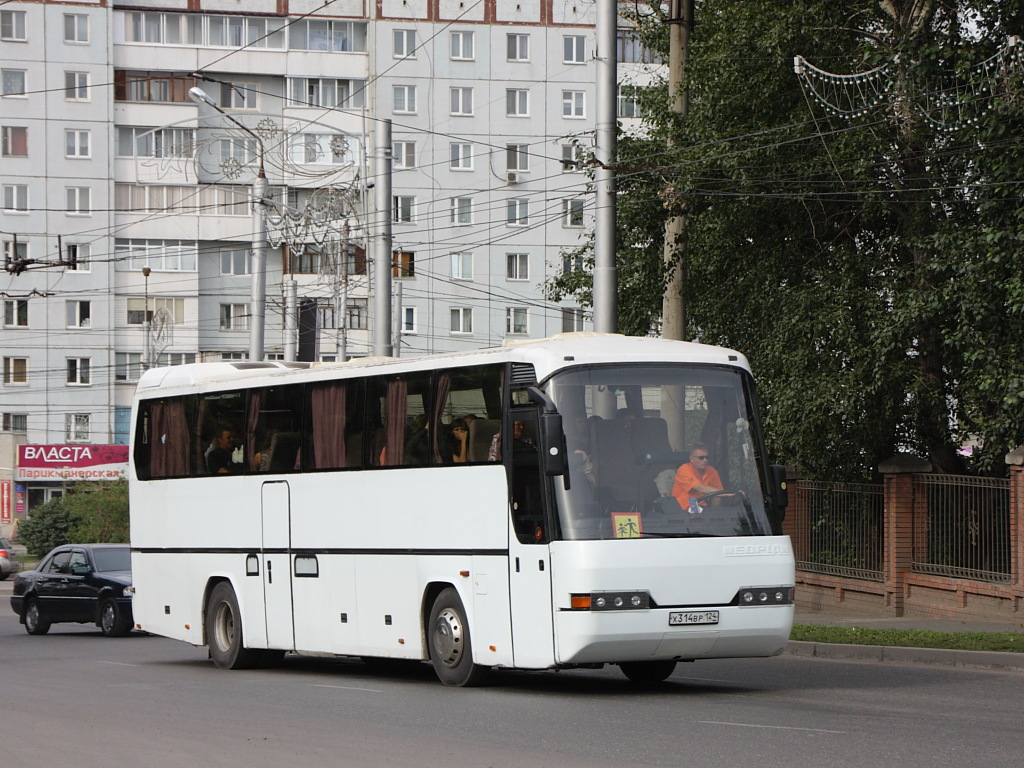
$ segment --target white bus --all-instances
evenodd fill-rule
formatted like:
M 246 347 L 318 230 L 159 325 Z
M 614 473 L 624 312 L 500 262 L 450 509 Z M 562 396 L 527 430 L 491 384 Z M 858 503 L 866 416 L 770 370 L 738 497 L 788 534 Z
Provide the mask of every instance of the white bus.
M 217 667 L 240 668 L 273 664 L 287 652 L 430 661 L 442 683 L 477 685 L 491 668 L 557 669 L 617 664 L 630 679 L 649 683 L 667 678 L 679 660 L 779 655 L 787 644 L 793 617 L 794 560 L 788 538 L 779 534 L 785 499 L 784 473 L 767 463 L 749 366 L 741 355 L 728 349 L 671 341 L 598 334 L 567 335 L 464 353 L 409 359 L 368 359 L 338 364 L 213 362 L 148 370 L 139 382 L 132 415 L 131 534 L 135 622 L 145 631 L 208 647 Z M 695 499 L 673 497 L 673 479 L 696 445 L 716 469 L 723 489 Z

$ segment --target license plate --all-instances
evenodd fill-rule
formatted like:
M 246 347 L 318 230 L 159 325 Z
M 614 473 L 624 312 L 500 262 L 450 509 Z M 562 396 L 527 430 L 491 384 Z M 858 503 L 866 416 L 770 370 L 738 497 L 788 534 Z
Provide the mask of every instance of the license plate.
M 681 612 L 669 612 L 669 626 L 686 625 L 715 624 L 719 623 L 719 611 L 713 611 Z

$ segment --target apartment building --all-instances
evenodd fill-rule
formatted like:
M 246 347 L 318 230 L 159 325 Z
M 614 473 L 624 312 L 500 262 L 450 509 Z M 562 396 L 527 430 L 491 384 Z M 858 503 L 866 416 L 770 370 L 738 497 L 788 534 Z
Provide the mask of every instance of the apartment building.
M 393 227 L 392 297 L 396 355 L 409 356 L 470 348 L 590 327 L 581 308 L 545 301 L 543 282 L 565 268 L 561 251 L 579 245 L 592 228 L 592 199 L 579 160 L 593 142 L 595 0 L 334 0 L 138 0 L 131 2 L 10 1 L 0 8 L 2 187 L 0 225 L 5 271 L 0 273 L 2 382 L 0 386 L 0 481 L 16 482 L 17 445 L 105 445 L 126 443 L 134 383 L 145 366 L 248 357 L 253 242 L 252 183 L 261 166 L 269 183 L 265 345 L 267 357 L 329 361 L 371 353 L 374 285 L 366 238 L 377 216 L 391 215 Z M 377 213 L 367 185 L 375 124 L 382 117 L 393 121 L 392 210 Z M 61 491 L 60 482 L 17 485 L 20 512 Z M 295 296 L 295 336 L 285 338 L 288 291 Z M 636 62 L 643 58 L 624 36 L 619 53 Z M 634 117 L 629 98 L 619 99 L 624 118 Z M 198 86 L 213 105 L 189 97 Z

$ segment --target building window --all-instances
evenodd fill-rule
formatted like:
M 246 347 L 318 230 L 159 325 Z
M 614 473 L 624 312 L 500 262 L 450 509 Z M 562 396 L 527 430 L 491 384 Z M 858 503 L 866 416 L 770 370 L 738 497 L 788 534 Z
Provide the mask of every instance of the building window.
M 472 198 L 464 197 L 451 198 L 450 219 L 450 223 L 457 225 L 467 225 L 472 224 Z
M 563 220 L 563 225 L 567 227 L 582 227 L 584 223 L 584 200 L 573 199 L 571 200 L 564 200 L 562 204 Z
M 65 442 L 86 441 L 90 439 L 90 414 L 76 414 L 70 413 L 65 415 Z
M 6 212 L 28 212 L 28 186 L 20 184 L 5 184 L 3 187 L 3 210 Z
M 529 61 L 529 34 L 509 33 L 506 38 L 507 40 L 507 61 L 522 62 Z
M 416 86 L 410 85 L 397 85 L 393 87 L 393 98 L 394 106 L 393 111 L 396 113 L 411 114 L 416 112 Z
M 288 88 L 289 106 L 341 109 L 363 109 L 366 103 L 366 81 L 361 79 L 309 78 L 296 78 L 288 78 Z
M 162 72 L 114 70 L 114 100 L 142 103 L 150 102 L 159 103 L 189 103 L 188 90 L 195 85 L 195 79 L 190 76 Z
M 524 172 L 529 170 L 529 145 L 525 144 L 506 144 L 506 167 L 508 171 L 515 171 Z
M 508 307 L 506 310 L 506 334 L 511 335 L 520 335 L 528 333 L 527 324 L 527 308 L 523 307 Z
M 248 330 L 249 311 L 247 304 L 237 303 L 239 304 L 220 304 L 220 328 L 223 330 Z
M 189 158 L 193 156 L 196 142 L 195 129 L 157 129 L 145 127 L 117 126 L 116 156 L 120 157 Z
M 314 244 L 304 244 L 289 251 L 290 272 L 294 274 L 319 274 L 321 265 L 321 247 Z
M 451 272 L 451 276 L 456 279 L 469 280 L 473 278 L 473 257 L 471 252 L 450 253 Z
M 402 307 L 402 316 L 401 333 L 406 334 L 414 334 L 417 332 L 416 315 L 416 307 Z
M 357 330 L 366 330 L 368 327 L 368 303 L 366 299 L 350 299 L 346 306 L 347 328 Z
M 219 105 L 224 109 L 247 110 L 254 110 L 258 108 L 258 91 L 256 83 L 246 82 L 221 82 Z
M 173 324 L 180 324 L 184 322 L 184 298 L 149 297 L 149 316 L 151 320 L 157 311 L 165 310 Z M 146 306 L 144 298 L 127 298 L 127 313 L 126 324 L 131 325 L 143 325 L 146 318 Z
M 17 242 L 10 240 L 3 240 L 2 246 L 4 265 L 5 270 L 17 274 L 15 262 L 26 263 L 28 258 L 28 243 L 24 242 Z
M 528 200 L 524 198 L 512 198 L 507 201 L 507 209 L 506 222 L 510 225 L 524 225 L 528 224 Z
M 296 50 L 308 50 L 326 52 L 367 52 L 367 22 L 357 22 L 333 21 L 310 19 L 303 19 L 297 21 L 289 20 L 289 47 Z M 281 18 L 280 23 L 285 23 Z
M 404 251 L 395 251 L 393 254 L 393 263 L 392 276 L 398 278 L 411 278 L 415 276 L 415 256 L 414 252 Z
M 337 329 L 335 307 L 332 305 L 317 305 L 317 327 L 321 329 Z
M 91 154 L 90 145 L 90 130 L 65 129 L 65 157 L 70 158 L 89 158 Z
M 471 170 L 473 166 L 472 159 L 472 143 L 450 143 L 450 169 L 455 170 Z
M 5 299 L 3 302 L 3 323 L 5 327 L 28 327 L 28 299 Z
M 660 59 L 652 50 L 643 45 L 641 41 L 630 31 L 620 29 L 617 34 L 618 63 L 659 63 Z
M 562 158 L 561 163 L 561 168 L 562 172 L 577 172 L 581 170 L 583 162 L 583 148 L 577 144 L 561 144 L 561 151 Z
M 472 333 L 473 327 L 472 319 L 473 317 L 473 312 L 472 308 L 466 307 L 460 308 L 452 308 L 450 311 L 450 329 L 452 334 L 467 334 Z
M 0 12 L 0 40 L 26 42 L 26 12 L 18 10 L 4 10 Z
M 2 133 L 2 156 L 7 157 L 28 157 L 27 138 L 27 127 L 15 126 L 2 126 L 0 133 Z
M 26 71 L 18 69 L 9 69 L 5 68 L 0 71 L 0 84 L 2 84 L 2 96 L 26 96 Z
M 115 352 L 115 381 L 124 382 L 133 382 L 139 379 L 143 370 L 142 361 L 142 354 L 135 352 Z
M 450 114 L 460 116 L 469 116 L 473 114 L 473 88 L 469 87 L 452 87 L 450 90 Z
M 395 141 L 393 144 L 393 169 L 397 170 L 414 168 L 416 164 L 415 142 L 411 141 Z
M 91 328 L 91 301 L 82 301 L 74 300 L 65 302 L 66 312 L 66 327 L 71 328 Z
M 365 248 L 353 244 L 349 244 L 346 256 L 346 267 L 348 275 L 365 275 L 367 272 L 367 261 Z
M 506 89 L 506 114 L 510 117 L 529 117 L 529 91 L 526 89 Z
M 474 60 L 474 33 L 471 31 L 452 31 L 450 37 L 450 58 L 456 60 Z
M 89 17 L 85 14 L 78 14 L 68 13 L 63 15 L 64 25 L 64 42 L 77 43 L 85 43 L 89 42 Z
M 237 248 L 233 249 L 225 249 L 221 250 L 221 275 L 249 275 L 249 257 L 250 251 L 246 248 Z
M 224 352 L 220 353 L 220 360 L 228 362 L 235 361 L 242 361 L 248 359 L 248 353 L 241 351 L 236 351 L 232 352 Z
M 571 36 L 563 36 L 563 63 L 572 63 L 583 64 L 586 60 L 586 36 L 578 35 Z
M 294 135 L 290 138 L 290 157 L 293 163 L 304 164 L 338 165 L 354 163 L 355 159 L 348 137 L 341 133 L 333 134 L 303 133 Z
M 198 247 L 196 241 L 144 239 L 131 239 L 115 238 L 115 259 L 120 267 L 138 271 L 147 266 L 154 271 L 186 271 L 191 272 L 196 270 Z
M 28 358 L 18 357 L 3 357 L 3 382 L 5 385 L 18 384 L 28 384 Z
M 90 358 L 82 358 L 75 357 L 66 359 L 67 367 L 66 383 L 72 385 L 87 385 L 91 383 L 90 376 L 90 369 L 91 367 Z
M 83 215 L 91 214 L 91 189 L 88 187 L 66 187 L 66 213 L 70 214 Z
M 582 309 L 574 308 L 564 308 L 561 310 L 562 320 L 562 333 L 584 331 L 585 314 Z
M 416 35 L 415 30 L 405 29 L 397 29 L 393 31 L 393 58 L 415 58 L 416 54 Z
M 160 354 L 157 360 L 157 365 L 162 367 L 188 364 L 192 364 L 196 362 L 196 353 L 184 353 L 178 352 L 176 353 L 164 353 Z
M 7 413 L 2 413 L 2 430 L 6 432 L 14 432 L 23 433 L 27 432 L 27 414 Z
M 632 118 L 641 117 L 636 98 L 638 87 L 631 85 L 619 85 L 617 91 L 616 107 L 617 111 L 617 117 L 622 118 Z
M 416 198 L 413 196 L 393 196 L 393 223 L 410 223 L 414 221 L 415 207 L 415 202 Z
M 567 90 L 562 90 L 562 113 L 563 117 L 574 119 L 581 119 L 585 117 L 585 92 L 581 91 Z
M 527 280 L 529 276 L 529 255 L 526 253 L 508 253 L 506 256 L 506 278 L 509 280 Z
M 574 271 L 581 271 L 584 267 L 582 254 L 565 254 L 563 257 L 562 268 L 563 274 L 568 274 Z
M 85 101 L 89 100 L 90 73 L 86 72 L 65 71 L 65 99 L 70 100 Z
M 90 244 L 65 244 L 65 267 L 68 271 L 89 272 L 90 268 L 89 258 L 90 252 Z

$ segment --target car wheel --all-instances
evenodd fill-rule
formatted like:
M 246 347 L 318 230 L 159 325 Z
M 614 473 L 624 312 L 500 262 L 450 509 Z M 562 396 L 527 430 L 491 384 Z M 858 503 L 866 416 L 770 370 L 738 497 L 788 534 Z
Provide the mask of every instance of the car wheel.
M 25 605 L 23 613 L 23 622 L 27 632 L 31 635 L 42 635 L 47 633 L 50 629 L 51 623 L 42 617 L 38 602 L 35 598 L 30 598 Z
M 427 632 L 431 662 L 438 677 L 445 685 L 467 687 L 482 684 L 490 669 L 473 663 L 473 657 L 470 631 L 463 605 L 456 590 L 448 587 L 439 594 L 431 610 Z
M 643 685 L 649 685 L 662 682 L 670 676 L 676 667 L 676 662 L 672 660 L 663 660 L 659 661 L 635 662 L 624 662 L 619 664 L 621 670 L 628 679 L 635 683 Z
M 220 582 L 213 588 L 206 610 L 206 636 L 211 658 L 217 667 L 225 669 L 243 669 L 252 668 L 259 665 L 263 657 L 262 650 L 244 648 L 241 618 L 237 600 L 230 582 Z
M 99 623 L 103 635 L 109 637 L 119 637 L 127 635 L 131 629 L 131 625 L 122 617 L 121 612 L 115 600 L 111 599 L 105 599 L 100 608 L 100 619 Z

